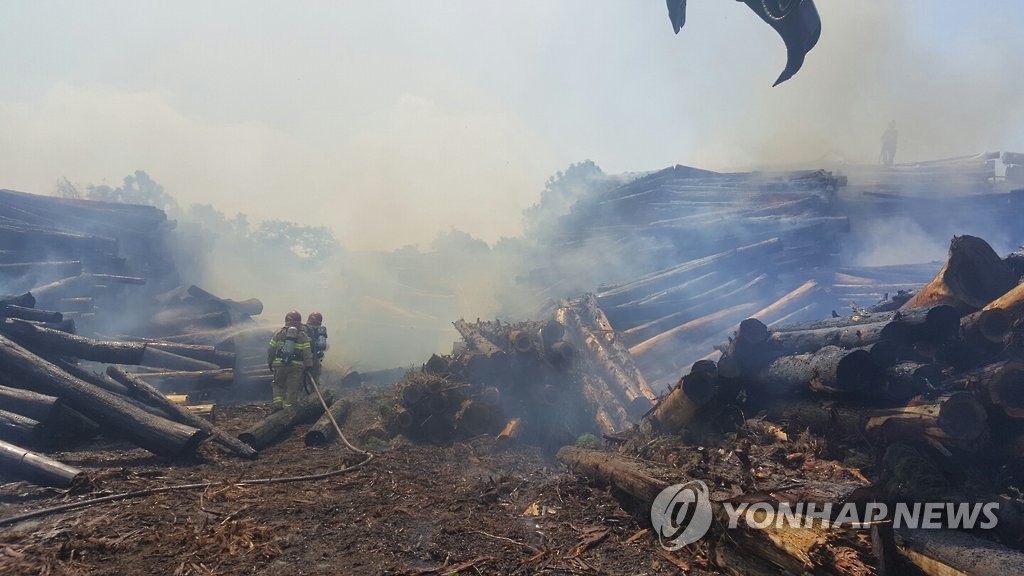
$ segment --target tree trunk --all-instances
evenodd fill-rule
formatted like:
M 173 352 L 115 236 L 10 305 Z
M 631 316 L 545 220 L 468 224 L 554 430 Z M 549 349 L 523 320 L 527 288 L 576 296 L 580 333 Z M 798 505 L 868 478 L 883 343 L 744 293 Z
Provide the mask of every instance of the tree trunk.
M 256 450 L 234 438 L 208 421 L 201 418 L 190 411 L 175 403 L 136 375 L 130 374 L 120 367 L 112 365 L 107 367 L 107 374 L 114 379 L 131 390 L 143 401 L 162 410 L 176 421 L 202 430 L 211 436 L 213 440 L 241 456 L 248 458 L 254 458 L 257 454 Z
M 805 283 L 783 296 L 772 304 L 752 314 L 751 316 L 758 319 L 767 324 L 784 315 L 786 311 L 806 305 L 806 301 L 811 298 L 820 290 L 816 281 L 808 279 Z
M 325 446 L 333 443 L 339 438 L 331 420 L 325 412 L 306 433 L 304 440 L 306 446 Z M 341 400 L 339 399 L 330 404 L 330 413 L 339 425 L 346 419 L 351 410 L 352 404 L 347 400 Z
M 942 384 L 945 378 L 940 369 L 933 365 L 914 362 L 901 362 L 886 368 L 883 389 L 884 394 L 887 399 L 895 401 L 906 401 L 921 394 L 932 393 L 942 388 Z
M 211 345 L 200 345 L 179 343 L 147 338 L 139 340 L 150 350 L 158 350 L 190 358 L 196 360 L 215 364 L 221 368 L 231 368 L 235 367 L 236 357 L 234 353 L 220 350 Z M 265 355 L 263 359 L 265 365 Z
M 271 445 L 284 433 L 296 425 L 305 422 L 318 418 L 323 412 L 323 408 L 318 397 L 314 394 L 302 397 L 293 407 L 280 410 L 266 417 L 238 435 L 238 439 L 257 450 L 261 450 Z M 333 400 L 333 394 L 327 389 L 324 393 L 324 399 L 330 404 Z
M 86 481 L 85 472 L 44 456 L 24 449 L 9 443 L 0 441 L 0 462 L 3 466 L 4 473 L 14 477 L 24 479 L 38 485 L 62 488 L 68 488 Z
M 98 423 L 106 426 L 138 445 L 157 454 L 174 458 L 190 454 L 207 435 L 201 430 L 162 418 L 156 417 L 137 408 L 124 399 L 72 376 L 55 365 L 35 356 L 8 338 L 0 335 L 0 363 L 17 378 L 22 378 L 45 392 L 61 397 L 74 408 Z
M 981 439 L 988 429 L 986 409 L 971 395 L 964 392 L 958 392 L 933 400 L 921 400 L 905 407 L 869 412 L 863 429 L 868 437 L 884 445 L 900 442 L 928 445 L 948 454 L 947 445 L 970 449 L 974 447 L 971 443 Z

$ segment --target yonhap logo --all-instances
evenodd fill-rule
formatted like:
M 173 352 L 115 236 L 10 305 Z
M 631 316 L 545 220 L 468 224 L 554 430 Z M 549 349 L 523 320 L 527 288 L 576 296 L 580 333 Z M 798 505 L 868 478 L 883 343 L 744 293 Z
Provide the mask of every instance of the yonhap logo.
M 664 548 L 671 551 L 677 550 L 702 538 L 711 526 L 712 512 L 708 487 L 704 482 L 697 480 L 670 486 L 660 492 L 653 502 L 651 509 L 651 519 L 653 527 L 657 531 L 660 544 Z

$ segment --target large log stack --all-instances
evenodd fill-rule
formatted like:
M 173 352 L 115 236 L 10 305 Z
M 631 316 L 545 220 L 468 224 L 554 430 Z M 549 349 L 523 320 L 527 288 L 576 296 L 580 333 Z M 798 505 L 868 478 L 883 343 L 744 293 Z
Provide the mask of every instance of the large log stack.
M 855 470 L 843 479 L 828 480 L 836 487 L 848 486 L 868 500 L 886 502 L 1000 502 L 999 526 L 980 535 L 1002 543 L 950 532 L 900 532 L 894 537 L 865 531 L 861 538 L 834 531 L 815 535 L 723 532 L 715 541 L 730 542 L 777 569 L 840 574 L 885 573 L 885 551 L 928 574 L 974 573 L 956 550 L 976 549 L 979 562 L 994 566 L 994 572 L 1024 565 L 1024 556 L 1005 547 L 1024 549 L 1020 523 L 1013 518 L 1024 502 L 1002 494 L 1024 480 L 1024 360 L 1012 343 L 1024 329 L 1024 283 L 1019 285 L 1008 260 L 995 257 L 987 243 L 976 237 L 954 237 L 947 262 L 924 288 L 897 310 L 871 312 L 860 308 L 853 315 L 771 326 L 754 316 L 741 322 L 727 342 L 719 346 L 719 360 L 701 359 L 651 411 L 621 449 L 650 456 L 651 436 L 664 435 L 682 443 L 666 462 L 674 465 L 688 457 L 708 460 L 700 444 L 718 446 L 713 454 L 736 454 L 741 469 L 734 479 L 726 460 L 689 467 L 699 478 L 733 490 L 718 501 L 756 502 L 756 494 L 780 502 L 778 486 L 791 485 L 799 473 L 800 501 L 818 501 L 812 489 L 817 471 L 843 469 L 839 463 L 809 463 L 826 454 L 858 461 L 866 476 Z M 617 455 L 565 448 L 558 457 L 583 475 L 611 484 L 646 503 L 669 482 Z M 832 548 L 848 547 L 850 564 L 823 560 L 798 547 L 804 536 Z M 834 493 L 826 501 L 841 502 L 846 498 Z M 678 472 L 661 472 L 679 481 Z
M 191 456 L 200 442 L 210 436 L 239 455 L 252 456 L 256 452 L 195 415 L 198 409 L 175 405 L 165 394 L 181 393 L 207 405 L 218 389 L 232 388 L 237 359 L 232 334 L 249 329 L 262 307 L 258 300 L 236 301 L 222 299 L 196 286 L 181 286 L 167 238 L 173 227 L 162 210 L 153 207 L 45 197 L 0 189 L 0 295 L 0 318 L 0 436 L 35 450 L 48 450 L 67 440 L 86 440 L 99 433 L 125 439 L 169 459 Z M 22 477 L 53 481 L 54 465 L 30 455 L 18 458 Z M 191 335 L 222 331 L 216 343 L 197 343 Z

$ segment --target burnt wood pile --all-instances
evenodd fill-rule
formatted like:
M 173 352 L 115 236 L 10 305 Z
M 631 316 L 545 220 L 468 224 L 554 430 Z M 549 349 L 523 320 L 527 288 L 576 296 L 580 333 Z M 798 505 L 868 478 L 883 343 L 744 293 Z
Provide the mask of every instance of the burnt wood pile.
M 948 259 L 919 291 L 907 295 L 899 309 L 858 308 L 851 314 L 817 320 L 769 325 L 755 314 L 738 323 L 731 336 L 710 355 L 693 363 L 690 369 L 644 418 L 638 430 L 616 437 L 623 453 L 633 449 L 650 458 L 651 438 L 670 437 L 681 443 L 667 459 L 642 465 L 619 454 L 566 448 L 558 456 L 584 476 L 611 484 L 647 504 L 681 472 L 657 464 L 677 466 L 689 456 L 705 462 L 682 473 L 717 484 L 721 502 L 785 501 L 988 502 L 1000 503 L 998 528 L 974 535 L 951 531 L 879 533 L 877 529 L 846 532 L 783 531 L 779 532 L 730 531 L 718 541 L 742 548 L 755 573 L 769 573 L 772 569 L 831 574 L 902 573 L 893 562 L 914 564 L 925 574 L 973 573 L 974 566 L 955 550 L 975 549 L 978 561 L 995 567 L 993 573 L 1023 565 L 1024 525 L 1019 520 L 1024 504 L 1016 490 L 1024 480 L 1024 289 L 1014 255 L 1001 259 L 983 239 L 960 235 L 951 241 Z M 735 549 L 711 553 L 712 563 L 727 565 Z M 733 462 L 714 460 L 721 454 L 732 454 Z M 714 453 L 702 452 L 704 446 L 716 446 Z M 816 541 L 817 553 L 804 546 Z
M 253 456 L 256 451 L 220 431 L 211 421 L 215 412 L 214 391 L 233 386 L 236 361 L 234 333 L 243 332 L 256 324 L 250 317 L 263 311 L 259 300 L 235 301 L 222 299 L 196 286 L 181 286 L 167 240 L 173 225 L 161 210 L 152 207 L 45 197 L 0 189 L 0 439 L 14 444 L 3 450 L 4 458 L 17 463 L 4 471 L 25 479 L 67 486 L 83 477 L 35 452 L 103 435 L 127 440 L 154 453 L 172 459 L 189 457 L 207 437 L 240 455 Z M 198 343 L 201 334 L 219 333 L 217 343 Z
M 611 327 L 592 297 L 563 301 L 549 320 L 508 324 L 500 321 L 454 322 L 462 338 L 451 355 L 433 355 L 420 370 L 409 373 L 399 385 L 395 406 L 384 410 L 385 422 L 390 432 L 439 444 L 487 433 L 495 434 L 503 445 L 522 442 L 554 448 L 574 441 L 578 435 L 610 433 L 625 427 L 648 411 L 656 398 L 625 348 L 612 337 Z
M 1024 195 L 1012 189 L 1010 178 L 996 177 L 997 152 L 966 157 L 890 167 L 844 165 L 828 171 L 718 173 L 684 166 L 665 168 L 607 191 L 582 197 L 555 224 L 540 232 L 543 249 L 539 255 L 547 264 L 519 279 L 554 298 L 565 297 L 564 290 L 589 291 L 596 285 L 597 302 L 655 391 L 662 392 L 705 351 L 724 338 L 741 319 L 754 316 L 774 326 L 872 307 L 874 311 L 894 310 L 931 279 L 940 264 L 862 265 L 861 255 L 886 251 L 879 246 L 887 232 L 911 228 L 938 247 L 963 230 L 997 231 L 1010 238 L 1024 236 Z M 1020 155 L 1003 154 L 1012 161 Z

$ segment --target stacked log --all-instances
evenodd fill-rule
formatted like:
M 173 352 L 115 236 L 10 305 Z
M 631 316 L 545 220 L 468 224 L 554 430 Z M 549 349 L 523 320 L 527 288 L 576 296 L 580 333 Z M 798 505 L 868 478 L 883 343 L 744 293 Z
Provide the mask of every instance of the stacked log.
M 263 310 L 258 300 L 235 301 L 221 298 L 195 286 L 172 287 L 180 283 L 166 239 L 169 228 L 164 212 L 153 207 L 45 197 L 0 189 L 0 418 L 3 436 L 31 449 L 50 450 L 70 441 L 88 440 L 99 433 L 123 439 L 168 458 L 190 458 L 200 441 L 212 434 L 219 443 L 243 456 L 255 453 L 199 416 L 214 411 L 210 399 L 233 386 L 236 356 L 231 339 L 212 343 L 171 341 L 160 338 L 219 329 L 240 330 L 254 324 L 250 318 Z M 189 393 L 202 404 L 178 406 L 164 395 L 178 392 Z M 111 371 L 116 381 L 84 363 L 119 365 Z M 37 462 L 39 458 L 27 452 L 9 452 L 21 462 Z M 19 464 L 4 471 L 25 470 L 26 479 L 46 480 Z

